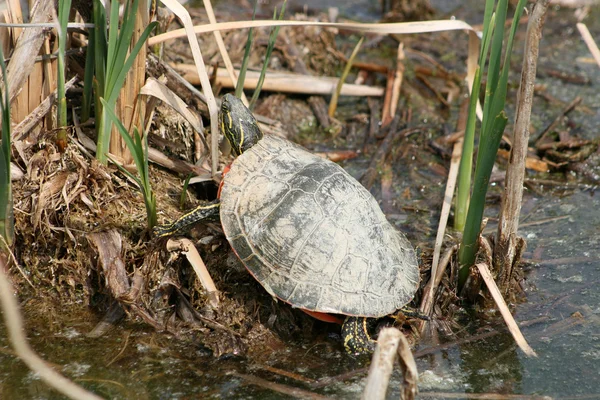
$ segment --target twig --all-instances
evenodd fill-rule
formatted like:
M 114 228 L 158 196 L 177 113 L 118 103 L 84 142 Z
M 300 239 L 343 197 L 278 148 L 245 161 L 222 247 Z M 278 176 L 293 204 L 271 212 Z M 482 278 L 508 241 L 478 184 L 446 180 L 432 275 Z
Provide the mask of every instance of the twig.
M 55 28 L 56 24 L 52 22 L 46 23 L 0 23 L 0 27 L 28 28 Z M 69 22 L 66 29 L 73 30 L 90 29 L 96 26 L 92 23 L 81 23 Z
M 418 392 L 417 381 L 418 383 L 418 373 L 416 363 L 408 342 L 404 335 L 401 335 L 398 350 L 399 361 L 403 372 L 403 385 L 400 397 L 401 400 L 414 400 Z
M 391 68 L 387 73 L 386 85 L 381 114 L 382 115 L 381 126 L 386 128 L 393 120 L 390 114 L 393 86 L 394 88 L 395 73 Z
M 327 129 L 331 126 L 330 121 L 327 111 L 327 105 L 325 101 L 322 96 L 310 96 L 307 100 L 320 125 L 325 129 Z
M 170 239 L 167 243 L 167 249 L 170 251 L 178 251 L 184 254 L 192 266 L 196 274 L 202 285 L 207 290 L 207 297 L 211 306 L 216 309 L 219 305 L 219 300 L 218 291 L 203 261 L 196 248 L 189 239 L 182 238 L 180 239 Z
M 432 263 L 431 277 L 424 289 L 424 294 L 421 302 L 420 311 L 425 315 L 431 315 L 435 301 L 434 296 L 435 292 L 441 281 L 445 270 L 451 259 L 452 255 L 456 253 L 458 246 L 456 245 L 447 249 L 440 261 L 439 252 L 435 264 L 435 271 Z M 427 321 L 419 321 L 417 325 L 419 332 L 423 332 L 425 325 Z M 435 248 L 434 250 L 434 258 L 435 256 Z
M 361 399 L 366 400 L 371 400 L 385 399 L 391 375 L 394 367 L 394 363 L 400 340 L 400 337 L 404 334 L 395 328 L 385 328 L 380 332 L 377 343 L 377 346 L 373 355 L 365 387 Z
M 599 67 L 600 67 L 600 50 L 596 44 L 586 25 L 582 23 L 577 23 L 577 27 L 583 39 Z
M 295 373 L 278 368 L 274 367 L 264 364 L 260 364 L 255 367 L 280 375 L 302 382 L 306 383 L 311 384 L 315 382 L 314 380 Z
M 268 76 L 266 76 L 262 90 L 267 91 L 271 91 L 320 95 L 331 95 L 340 79 L 333 77 L 321 77 L 282 72 L 269 72 Z M 382 96 L 385 91 L 380 87 L 345 83 L 342 87 L 340 95 L 347 96 Z M 201 84 L 198 75 L 194 66 L 187 64 L 178 64 L 173 66 L 181 72 L 185 79 L 192 84 L 196 85 Z M 218 67 L 216 75 L 216 83 L 223 87 L 230 88 L 234 88 L 233 83 L 224 69 Z M 259 73 L 255 71 L 247 71 L 244 86 L 245 89 L 255 89 L 259 79 Z
M 541 144 L 536 148 L 541 151 L 549 150 L 570 149 L 575 149 L 594 144 L 594 141 L 590 140 L 572 138 L 566 141 L 546 143 Z
M 536 147 L 541 144 L 546 135 L 554 129 L 564 118 L 569 113 L 576 107 L 581 103 L 582 99 L 581 97 L 577 96 L 564 108 L 561 112 L 539 135 L 537 139 L 535 139 Z
M 125 342 L 122 347 L 118 354 L 110 361 L 106 364 L 106 367 L 108 367 L 114 363 L 117 359 L 119 359 L 126 349 L 128 345 L 130 336 L 131 336 L 132 332 L 131 330 L 126 331 Z
M 34 290 L 36 289 L 26 274 L 21 267 L 14 255 L 12 251 L 7 251 L 15 266 L 19 272 L 25 280 Z M 0 235 L 0 241 L 2 242 L 0 245 L 0 257 L 1 259 L 2 255 L 1 251 L 3 247 L 8 248 L 6 249 L 11 248 L 10 247 L 6 240 L 4 236 Z
M 475 264 L 487 286 L 489 291 L 497 305 L 501 314 L 503 317 L 507 325 L 509 330 L 516 342 L 526 355 L 534 357 L 538 356 L 529 345 L 523 336 L 520 330 L 508 308 L 486 264 L 482 263 Z
M 12 345 L 19 358 L 33 371 L 39 375 L 43 381 L 57 391 L 72 399 L 81 400 L 101 400 L 102 398 L 84 389 L 57 372 L 52 368 L 31 349 L 24 335 L 24 331 L 23 324 L 12 285 L 8 281 L 5 271 L 4 259 L 0 256 L 0 300 L 4 316 L 6 328 Z

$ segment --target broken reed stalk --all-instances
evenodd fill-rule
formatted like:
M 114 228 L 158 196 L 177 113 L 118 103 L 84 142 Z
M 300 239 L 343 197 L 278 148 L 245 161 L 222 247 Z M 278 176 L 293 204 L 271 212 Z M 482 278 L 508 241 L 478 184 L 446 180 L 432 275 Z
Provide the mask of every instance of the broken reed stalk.
M 313 95 L 331 95 L 340 79 L 333 77 L 322 77 L 283 72 L 269 72 L 264 81 L 263 90 L 290 93 L 297 93 Z M 380 87 L 346 83 L 342 87 L 340 95 L 345 96 L 381 97 L 385 91 Z M 173 66 L 180 72 L 187 82 L 194 85 L 201 85 L 201 81 L 194 66 L 190 64 L 178 64 Z M 225 69 L 219 67 L 216 72 L 216 84 L 226 88 L 234 88 L 233 83 Z M 256 89 L 260 76 L 259 72 L 251 71 L 247 71 L 245 80 L 243 81 L 244 89 Z M 212 68 L 207 71 L 212 76 L 214 71 Z
M 339 29 L 365 33 L 374 33 L 383 35 L 392 34 L 408 34 L 457 30 L 475 31 L 473 27 L 463 21 L 457 20 L 421 21 L 415 22 L 393 23 L 340 23 L 308 21 L 299 21 L 285 20 L 281 21 L 265 20 L 256 20 L 254 21 L 241 21 L 225 22 L 213 24 L 203 24 L 192 27 L 195 34 L 211 32 L 215 30 L 229 30 L 256 27 L 289 26 L 310 26 Z M 148 40 L 148 45 L 153 45 L 187 35 L 185 28 L 167 32 L 153 37 Z M 172 0 L 164 1 L 170 5 Z
M 14 290 L 5 273 L 6 269 L 4 260 L 0 252 L 0 301 L 3 312 L 6 327 L 9 339 L 18 357 L 47 384 L 58 392 L 72 399 L 91 400 L 101 400 L 102 398 L 84 389 L 57 372 L 34 352 L 29 345 L 25 336 L 23 324 L 16 298 L 13 294 Z
M 401 335 L 398 350 L 398 356 L 403 375 L 403 383 L 401 388 L 400 399 L 403 400 L 414 400 L 418 393 L 418 372 L 415 360 L 412 351 L 408 342 L 404 335 Z
M 397 55 L 397 60 L 396 71 L 392 88 L 392 93 L 389 113 L 390 119 L 389 123 L 395 116 L 399 101 L 401 88 L 402 83 L 405 69 L 404 64 L 405 56 L 404 49 L 404 45 L 402 41 L 398 46 Z M 385 127 L 387 121 L 384 121 L 383 124 Z
M 360 399 L 367 400 L 374 400 L 385 399 L 391 375 L 393 371 L 396 355 L 398 355 L 399 361 L 403 374 L 403 381 L 400 398 L 404 400 L 413 400 L 418 392 L 417 386 L 418 374 L 415 361 L 411 351 L 410 346 L 403 333 L 397 329 L 388 327 L 381 330 L 378 337 L 377 346 L 373 355 L 365 388 Z
M 188 239 L 182 238 L 180 239 L 170 239 L 167 243 L 167 250 L 171 252 L 178 251 L 184 254 L 194 270 L 201 284 L 206 290 L 209 303 L 215 310 L 219 305 L 219 293 L 208 271 L 206 266 L 193 243 Z
M 23 80 L 22 83 L 13 82 L 11 77 L 8 81 L 12 92 L 14 86 L 21 92 L 14 96 L 11 95 L 11 116 L 13 121 L 17 123 L 23 120 L 45 95 L 44 90 L 49 82 L 55 82 L 56 79 L 53 73 L 48 73 L 48 79 L 44 79 L 44 68 L 42 63 L 36 63 L 30 64 L 29 70 L 22 74 L 20 69 L 23 65 L 25 69 L 31 61 L 33 53 L 29 53 L 24 49 L 28 48 L 37 55 L 41 54 L 40 47 L 44 51 L 47 46 L 43 46 L 48 42 L 46 33 L 42 30 L 36 31 L 36 38 L 32 41 L 42 40 L 42 43 L 31 43 L 32 47 L 29 48 L 23 38 L 27 36 L 28 32 L 23 32 L 23 27 L 18 24 L 33 17 L 33 10 L 30 10 L 28 15 L 24 15 L 19 1 L 12 0 L 7 2 L 7 10 L 3 13 L 7 20 L 15 26 L 12 30 L 12 41 L 7 39 L 5 50 L 5 54 L 11 54 L 11 48 L 15 50 L 14 55 L 9 62 L 9 78 L 11 69 L 14 69 Z M 46 128 L 53 129 L 52 124 Z M 32 40 L 31 36 L 26 40 Z M 6 34 L 10 31 L 5 30 Z
M 485 282 L 492 297 L 496 303 L 501 314 L 504 319 L 509 330 L 517 344 L 525 354 L 531 357 L 537 357 L 536 352 L 531 348 L 522 334 L 517 324 L 508 308 L 492 275 L 485 263 L 478 263 L 476 266 L 484 281 Z M 540 0 L 544 2 L 548 0 Z
M 396 355 L 402 333 L 397 328 L 385 328 L 380 331 L 375 351 L 373 355 L 366 383 L 365 388 L 360 399 L 371 400 L 385 399 L 391 375 L 393 371 Z
M 499 219 L 497 237 L 494 252 L 494 266 L 497 273 L 497 280 L 502 292 L 506 294 L 509 288 L 513 267 L 518 260 L 516 258 L 522 245 L 517 242 L 524 241 L 517 236 L 523 193 L 523 184 L 525 176 L 525 164 L 527 155 L 529 139 L 529 128 L 534 92 L 534 87 L 540 40 L 549 0 L 538 0 L 534 6 L 528 25 L 521 77 L 521 83 L 518 94 L 512 146 L 506 173 L 505 185 Z
M 577 23 L 577 27 L 582 37 L 594 59 L 600 68 L 600 50 L 594 40 L 586 25 L 582 23 Z

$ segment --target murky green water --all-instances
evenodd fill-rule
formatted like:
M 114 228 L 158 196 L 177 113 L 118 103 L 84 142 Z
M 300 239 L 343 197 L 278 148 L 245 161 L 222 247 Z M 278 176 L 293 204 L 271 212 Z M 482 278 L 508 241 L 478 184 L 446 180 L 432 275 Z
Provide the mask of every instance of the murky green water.
M 520 234 L 528 240 L 526 259 L 538 260 L 527 268 L 526 302 L 515 307 L 517 321 L 539 321 L 524 328 L 523 333 L 538 354 L 538 358 L 528 358 L 515 346 L 511 337 L 505 333 L 454 347 L 418 358 L 422 398 L 427 398 L 427 392 L 495 393 L 551 396 L 555 398 L 600 398 L 600 196 L 588 188 L 576 188 L 564 196 L 526 197 Z M 92 339 L 85 336 L 94 326 L 94 322 L 84 318 L 60 322 L 60 329 L 38 326 L 31 322 L 28 334 L 35 349 L 67 376 L 104 397 L 118 399 L 174 399 L 207 398 L 278 399 L 291 396 L 250 384 L 241 374 L 253 375 L 269 381 L 337 398 L 359 398 L 363 385 L 364 373 L 347 381 L 339 381 L 320 388 L 264 369 L 267 365 L 291 372 L 312 381 L 361 368 L 366 364 L 348 357 L 340 352 L 334 336 L 317 343 L 293 346 L 260 363 L 253 363 L 241 358 L 215 360 L 201 347 L 183 343 L 142 325 L 122 324 L 102 338 Z M 574 27 L 575 21 L 570 10 L 554 11 L 550 16 L 542 45 L 540 64 L 588 75 L 593 84 L 584 86 L 566 84 L 556 79 L 544 79 L 549 94 L 567 103 L 577 95 L 582 96 L 591 114 L 576 112 L 571 115 L 576 133 L 588 138 L 596 138 L 600 130 L 600 74 L 596 66 L 577 61 L 577 57 L 589 57 Z M 6 338 L 4 327 L 0 324 L 0 399 L 58 399 L 63 398 L 51 391 L 12 354 Z M 548 124 L 562 107 L 546 103 L 537 97 L 533 124 L 538 129 Z M 369 2 L 353 1 L 343 13 L 365 19 L 375 18 L 378 7 Z M 446 12 L 466 12 L 459 1 L 443 3 L 431 1 Z M 340 2 L 322 0 L 318 2 L 305 1 L 309 7 L 339 6 Z M 470 334 L 486 332 L 485 326 L 467 326 Z M 600 11 L 596 6 L 587 22 L 600 21 Z M 397 398 L 398 376 L 388 398 Z M 415 351 L 422 351 L 432 345 L 425 339 Z M 600 24 L 589 27 L 600 38 Z M 441 337 L 442 341 L 453 341 L 462 338 L 458 337 Z M 466 14 L 468 22 L 477 23 L 472 14 Z M 495 325 L 488 330 L 502 330 Z M 437 195 L 442 188 L 433 189 Z

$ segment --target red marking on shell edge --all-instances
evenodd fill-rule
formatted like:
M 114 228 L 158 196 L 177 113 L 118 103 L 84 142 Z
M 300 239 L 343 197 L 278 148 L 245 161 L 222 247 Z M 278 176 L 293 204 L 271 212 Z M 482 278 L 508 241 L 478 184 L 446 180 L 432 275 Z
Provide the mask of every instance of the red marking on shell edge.
M 225 167 L 222 173 L 222 178 L 218 189 L 217 198 L 220 199 L 221 195 L 221 191 L 224 183 L 224 179 L 223 179 L 228 172 L 229 172 L 231 165 L 231 164 Z
M 343 324 L 344 320 L 341 318 L 335 315 L 324 313 L 317 312 L 299 308 L 302 310 L 302 311 L 314 318 L 321 321 L 331 323 L 335 323 L 341 325 Z

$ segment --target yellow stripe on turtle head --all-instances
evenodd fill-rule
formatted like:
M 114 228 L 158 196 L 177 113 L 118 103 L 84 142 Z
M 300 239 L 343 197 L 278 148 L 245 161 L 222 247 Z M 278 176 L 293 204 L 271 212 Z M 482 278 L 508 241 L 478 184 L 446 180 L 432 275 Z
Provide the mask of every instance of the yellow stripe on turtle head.
M 238 144 L 237 142 L 238 150 L 238 154 L 240 154 L 242 153 L 242 149 L 244 142 L 245 136 L 243 120 L 241 117 L 239 120 L 239 133 L 240 135 Z
M 231 115 L 231 113 L 229 112 L 227 112 L 226 115 L 228 119 L 229 123 L 229 129 L 232 129 L 233 125 L 233 121 Z

